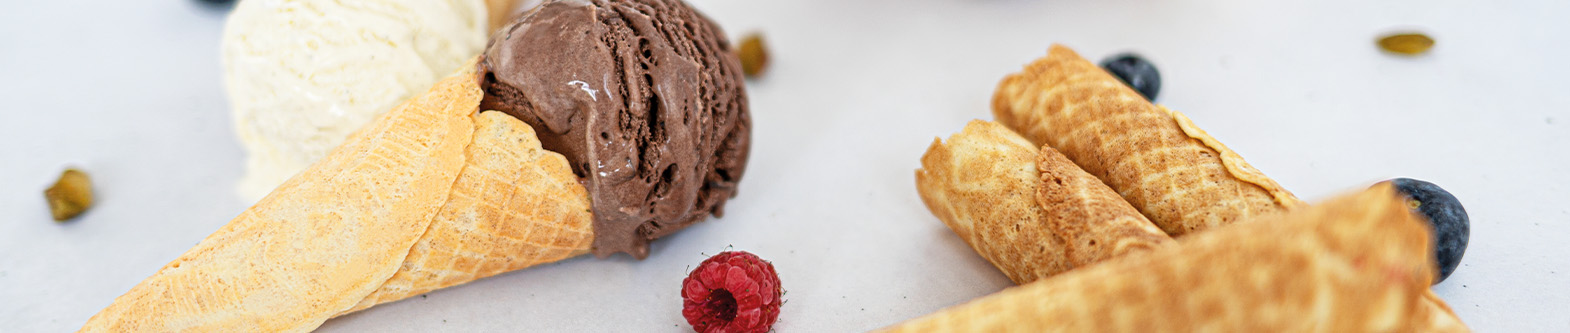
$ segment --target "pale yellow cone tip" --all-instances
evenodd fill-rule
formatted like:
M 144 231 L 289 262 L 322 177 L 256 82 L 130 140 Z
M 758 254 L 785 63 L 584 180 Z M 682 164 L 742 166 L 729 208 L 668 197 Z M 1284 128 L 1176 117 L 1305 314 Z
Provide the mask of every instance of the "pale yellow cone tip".
M 439 81 L 430 91 L 407 100 L 358 131 L 319 162 L 289 180 L 213 234 L 120 297 L 84 325 L 84 331 L 309 331 L 336 313 L 348 309 L 391 277 L 444 202 L 464 162 L 463 149 L 471 140 L 473 125 L 470 117 L 482 94 L 471 77 L 460 75 Z
M 487 17 L 489 30 L 494 31 L 500 28 L 507 23 L 515 6 L 519 0 L 485 0 L 487 8 Z
M 494 31 L 503 27 L 519 16 L 528 12 L 545 1 L 539 0 L 485 0 L 488 12 L 488 19 L 490 30 Z
M 457 74 L 439 82 L 427 92 L 409 99 L 350 136 L 342 146 L 289 181 L 183 255 L 124 294 L 86 323 L 83 332 L 155 331 L 310 331 L 332 316 L 408 296 L 586 252 L 592 239 L 586 191 L 576 181 L 562 156 L 541 149 L 529 126 L 499 113 L 475 114 L 483 93 L 475 81 L 472 61 Z
M 1416 311 L 1433 275 L 1426 228 L 1389 186 L 1380 186 L 1358 194 L 1345 196 L 1288 214 L 1275 215 L 1179 239 L 1177 244 L 1137 256 L 1124 256 L 1005 291 L 891 327 L 895 332 L 1105 332 L 1200 331 L 1281 332 L 1304 331 L 1347 332 L 1411 331 Z

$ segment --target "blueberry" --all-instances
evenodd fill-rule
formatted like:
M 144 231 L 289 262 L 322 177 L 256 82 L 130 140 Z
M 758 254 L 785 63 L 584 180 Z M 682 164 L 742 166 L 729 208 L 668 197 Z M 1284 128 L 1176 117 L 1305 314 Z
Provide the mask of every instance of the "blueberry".
M 1131 53 L 1123 53 L 1108 58 L 1102 61 L 1100 66 L 1141 94 L 1148 100 L 1154 101 L 1160 89 L 1161 81 L 1159 73 L 1153 64 L 1138 55 Z
M 1397 178 L 1389 181 L 1401 192 L 1411 199 L 1410 206 L 1427 218 L 1433 228 L 1433 241 L 1436 261 L 1439 268 L 1438 276 L 1434 284 L 1440 283 L 1453 273 L 1461 261 L 1467 246 L 1469 235 L 1469 217 L 1461 203 L 1449 192 L 1430 182 L 1406 178 Z
M 227 10 L 233 7 L 234 3 L 238 0 L 194 0 L 198 3 L 212 9 L 220 9 Z

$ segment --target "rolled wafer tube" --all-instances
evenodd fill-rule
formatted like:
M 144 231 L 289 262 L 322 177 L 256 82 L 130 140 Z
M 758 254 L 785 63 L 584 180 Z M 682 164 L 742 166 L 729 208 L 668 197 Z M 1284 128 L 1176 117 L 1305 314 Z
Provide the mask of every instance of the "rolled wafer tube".
M 438 82 L 428 93 L 413 97 L 360 130 L 321 161 L 302 172 L 88 320 L 82 331 L 309 331 L 333 316 L 511 270 L 587 253 L 592 239 L 587 193 L 571 172 L 563 156 L 542 149 L 530 128 L 520 121 L 492 111 L 476 115 L 481 94 L 469 64 L 463 72 Z
M 993 100 L 993 111 L 1000 123 L 1023 134 L 1035 143 L 1045 143 L 1061 150 L 1071 160 L 1110 186 L 1153 222 L 1174 237 L 1233 223 L 1249 217 L 1281 213 L 1305 204 L 1178 112 L 1153 104 L 1112 76 L 1066 47 L 1053 45 L 1047 56 L 1027 65 L 1023 72 L 1010 75 L 1000 83 Z M 1425 291 L 1424 315 L 1416 321 L 1440 327 L 1464 327 L 1451 310 L 1431 291 Z
M 1042 332 L 1119 331 L 1123 332 L 1186 331 L 1287 332 L 1304 331 L 1343 332 L 1396 332 L 1417 330 L 1410 320 L 1419 310 L 1422 297 L 1433 277 L 1434 267 L 1414 258 L 1430 258 L 1428 233 L 1421 218 L 1405 207 L 1404 200 L 1387 184 L 1355 194 L 1339 197 L 1316 206 L 1261 218 L 1261 223 L 1244 223 L 1178 239 L 1177 244 L 1134 256 L 1125 256 L 1014 288 L 891 327 L 891 332 Z
M 974 249 L 1017 283 L 1025 283 L 1125 253 L 1146 249 L 1170 242 L 1169 238 L 1098 180 L 1080 170 L 1049 147 L 1038 152 L 1028 141 L 997 123 L 975 120 L 945 142 L 936 139 L 922 159 L 922 168 L 915 171 L 918 191 L 929 209 Z
M 915 171 L 918 192 L 929 210 L 980 254 L 1017 283 L 1028 282 L 1071 269 L 1062 239 L 1057 236 L 1046 221 L 1046 214 L 1035 201 L 1034 194 L 1039 186 L 1039 173 L 1036 169 L 1033 145 L 997 124 L 978 120 L 970 122 L 961 132 L 950 137 L 947 143 L 936 138 L 922 158 L 922 168 Z
M 993 99 L 993 113 L 1000 123 L 1022 134 L 1034 143 L 1051 145 L 1088 172 L 1106 183 L 1163 230 L 1175 237 L 1206 228 L 1224 225 L 1249 217 L 1272 213 L 1303 204 L 1295 196 L 1245 162 L 1241 157 L 1195 126 L 1182 114 L 1153 105 L 1117 79 L 1062 45 L 1053 45 L 1047 56 L 1027 65 L 1023 72 L 1009 75 L 999 85 Z
M 1083 267 L 1109 258 L 1139 251 L 1145 251 L 1173 243 L 1172 239 L 1104 184 L 1078 167 L 1052 147 L 1043 145 L 1038 156 L 1037 166 L 1042 176 L 1036 197 L 1038 203 L 1048 215 L 1047 219 L 1054 233 L 1064 240 L 1071 263 L 1076 267 Z

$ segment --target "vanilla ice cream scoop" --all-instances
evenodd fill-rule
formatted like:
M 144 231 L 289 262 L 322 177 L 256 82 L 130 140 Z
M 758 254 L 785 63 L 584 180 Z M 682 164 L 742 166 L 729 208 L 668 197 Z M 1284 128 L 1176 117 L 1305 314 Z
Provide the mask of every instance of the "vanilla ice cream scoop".
M 421 92 L 483 50 L 489 34 L 487 0 L 242 0 L 228 19 L 222 42 L 223 65 L 235 129 L 249 155 L 239 193 L 246 200 L 255 201 L 344 141 L 348 135 L 414 93 Z

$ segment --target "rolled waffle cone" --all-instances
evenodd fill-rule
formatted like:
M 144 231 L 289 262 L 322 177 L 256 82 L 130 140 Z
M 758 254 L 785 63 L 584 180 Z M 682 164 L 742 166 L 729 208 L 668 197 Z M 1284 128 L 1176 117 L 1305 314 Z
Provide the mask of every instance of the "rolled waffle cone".
M 963 131 L 951 137 L 947 143 L 936 138 L 922 159 L 923 168 L 915 171 L 918 191 L 929 210 L 980 254 L 1018 284 L 1069 270 L 1072 266 L 1068 261 L 1062 239 L 1055 235 L 1046 221 L 1046 214 L 1035 201 L 1034 194 L 1039 186 L 1039 173 L 1036 169 L 1034 151 L 1028 141 L 994 123 L 973 120 Z
M 1017 283 L 1026 283 L 1118 255 L 1170 242 L 1169 238 L 1109 189 L 1048 147 L 1039 152 L 1028 141 L 997 123 L 975 120 L 946 142 L 936 139 L 922 159 L 923 167 L 915 172 L 918 191 L 929 209 L 973 248 Z
M 1037 167 L 1041 174 L 1036 198 L 1038 203 L 1048 214 L 1047 220 L 1055 233 L 1061 237 L 1068 248 L 1068 254 L 1075 267 L 1082 267 L 1118 256 L 1139 251 L 1146 251 L 1172 243 L 1172 239 L 1104 184 L 1081 169 L 1052 147 L 1043 145 L 1038 156 Z
M 429 92 L 406 101 L 357 132 L 325 158 L 294 177 L 199 244 L 127 292 L 87 322 L 81 331 L 309 331 L 332 317 L 369 306 L 535 264 L 553 261 L 586 252 L 592 239 L 586 191 L 577 183 L 562 156 L 543 150 L 525 123 L 494 113 L 475 115 L 481 95 L 470 64 L 463 72 L 438 82 Z
M 1023 72 L 1008 76 L 1000 83 L 993 100 L 993 112 L 1000 122 L 1038 143 L 1046 143 L 1061 150 L 1074 162 L 1113 188 L 1153 222 L 1174 237 L 1230 224 L 1250 217 L 1281 213 L 1305 204 L 1196 125 L 1183 114 L 1151 103 L 1112 76 L 1066 47 L 1053 45 L 1047 56 L 1027 65 Z M 1445 303 L 1429 290 L 1424 290 L 1423 312 L 1413 321 L 1426 325 L 1425 331 L 1465 327 Z
M 1276 212 L 1302 204 L 1292 194 L 1248 164 L 1239 156 L 1197 127 L 1180 113 L 1153 105 L 1117 79 L 1062 45 L 1053 45 L 1048 56 L 1028 65 L 1023 72 L 1008 76 L 999 85 L 993 99 L 993 112 L 998 121 L 1022 134 L 1036 144 L 1045 144 L 1056 148 L 1086 171 L 1105 182 L 1164 231 L 1175 237 L 1206 228 L 1224 225 L 1253 216 Z
M 997 332 L 1092 331 L 1206 331 L 1283 332 L 1287 331 L 1374 332 L 1415 331 L 1409 319 L 1421 311 L 1423 294 L 1434 275 L 1427 229 L 1420 217 L 1414 215 L 1390 186 L 1384 184 L 1358 194 L 1340 197 L 1317 206 L 1261 218 L 1259 223 L 1244 223 L 1179 239 L 1178 244 L 1135 256 L 1126 256 L 1018 287 L 891 327 L 889 331 Z

